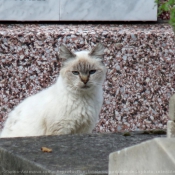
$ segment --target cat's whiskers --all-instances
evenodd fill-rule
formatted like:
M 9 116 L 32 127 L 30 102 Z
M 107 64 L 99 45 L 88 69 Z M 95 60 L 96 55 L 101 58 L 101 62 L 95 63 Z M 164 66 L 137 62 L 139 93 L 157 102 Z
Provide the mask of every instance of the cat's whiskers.
M 73 91 L 75 87 L 76 86 L 68 86 L 69 91 Z
M 78 87 L 75 87 L 75 93 L 76 95 L 78 91 Z
M 88 84 L 95 86 L 93 85 L 98 86 L 102 86 L 102 84 L 95 82 L 91 83 Z
M 75 92 L 73 93 L 77 94 L 78 90 L 78 87 L 77 86 L 74 86 L 70 87 L 70 90 Z

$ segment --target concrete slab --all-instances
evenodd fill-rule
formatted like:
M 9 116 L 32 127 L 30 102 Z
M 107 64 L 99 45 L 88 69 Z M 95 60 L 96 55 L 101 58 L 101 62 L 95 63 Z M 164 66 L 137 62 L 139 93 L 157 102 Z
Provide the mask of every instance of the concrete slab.
M 157 138 L 155 139 L 150 141 L 144 142 L 138 145 L 127 148 L 124 149 L 110 154 L 109 159 L 109 175 L 117 175 L 121 174 L 130 175 L 144 175 L 151 174 L 174 175 L 175 173 L 175 139 L 161 138 Z
M 108 175 L 108 158 L 110 153 L 142 142 L 157 137 L 163 137 L 166 135 L 160 135 L 141 132 L 136 132 L 124 134 L 120 133 L 110 134 L 102 134 L 80 135 L 47 136 L 40 137 L 16 138 L 0 139 L 0 175 L 5 175 L 9 173 L 18 174 L 18 173 L 25 174 L 39 174 L 66 175 L 70 174 L 95 175 L 93 174 Z M 41 147 L 47 147 L 52 149 L 52 153 L 46 153 L 41 151 Z

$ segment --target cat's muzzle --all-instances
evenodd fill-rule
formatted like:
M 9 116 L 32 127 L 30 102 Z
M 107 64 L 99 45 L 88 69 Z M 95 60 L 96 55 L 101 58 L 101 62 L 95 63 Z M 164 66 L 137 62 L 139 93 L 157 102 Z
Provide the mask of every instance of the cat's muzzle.
M 87 85 L 85 85 L 80 88 L 82 89 L 89 89 L 91 87 Z

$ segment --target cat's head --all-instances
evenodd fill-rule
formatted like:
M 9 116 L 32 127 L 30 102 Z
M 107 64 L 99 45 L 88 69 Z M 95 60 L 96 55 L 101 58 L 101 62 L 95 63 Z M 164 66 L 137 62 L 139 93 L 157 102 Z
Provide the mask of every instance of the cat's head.
M 68 87 L 69 88 L 73 90 L 80 91 L 87 91 L 97 87 L 102 86 L 106 76 L 106 68 L 103 64 L 102 62 L 104 53 L 104 49 L 103 45 L 100 43 L 90 51 L 71 52 L 66 46 L 62 45 L 61 44 L 59 57 L 63 59 L 64 63 L 60 73 L 64 81 Z

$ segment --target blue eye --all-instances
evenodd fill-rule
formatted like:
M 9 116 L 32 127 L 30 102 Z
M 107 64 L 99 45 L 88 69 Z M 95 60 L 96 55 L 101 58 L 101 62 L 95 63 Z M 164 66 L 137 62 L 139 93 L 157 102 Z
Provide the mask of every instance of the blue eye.
M 75 75 L 79 75 L 79 72 L 77 71 L 73 71 L 71 72 Z
M 95 70 L 91 70 L 90 69 L 89 74 L 93 74 L 97 71 Z

